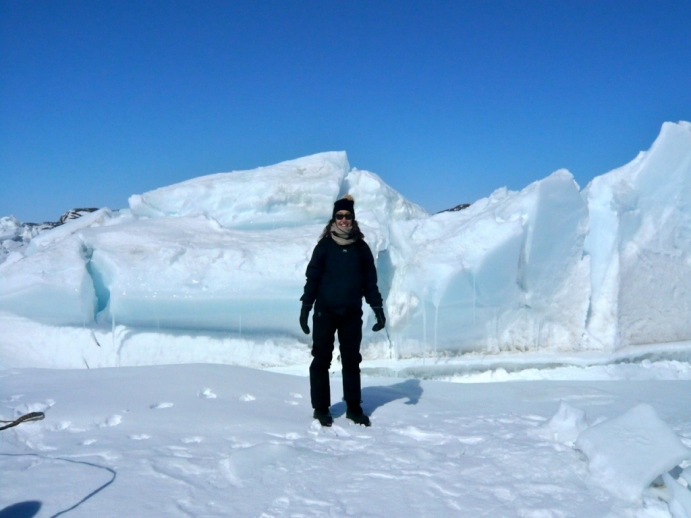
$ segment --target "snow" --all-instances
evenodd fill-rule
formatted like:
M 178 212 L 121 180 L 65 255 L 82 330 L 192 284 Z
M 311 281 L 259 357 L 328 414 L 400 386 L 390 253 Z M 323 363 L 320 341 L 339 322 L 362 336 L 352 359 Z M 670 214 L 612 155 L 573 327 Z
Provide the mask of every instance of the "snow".
M 574 407 L 562 400 L 560 403 L 557 413 L 546 423 L 542 426 L 534 430 L 534 435 L 553 440 L 569 445 L 573 445 L 581 432 L 585 430 L 588 426 L 585 417 L 585 411 Z
M 596 178 L 582 191 L 568 171 L 561 169 L 517 192 L 501 189 L 464 209 L 432 215 L 399 194 L 374 173 L 352 168 L 344 152 L 323 153 L 257 169 L 205 176 L 131 197 L 129 209 L 79 209 L 59 224 L 26 225 L 9 216 L 0 220 L 0 420 L 11 420 L 32 411 L 46 412 L 46 420 L 21 424 L 0 434 L 0 515 L 72 516 L 461 516 L 681 518 L 690 516 L 691 446 L 691 275 L 691 123 L 666 123 L 652 147 L 627 165 Z M 297 320 L 306 264 L 337 199 L 347 192 L 355 197 L 357 218 L 376 259 L 388 323 L 386 332 L 372 333 L 373 316 L 366 307 L 363 344 L 363 406 L 374 426 L 360 428 L 345 419 L 343 402 L 332 406 L 336 425 L 324 430 L 311 417 L 307 372 L 311 338 L 300 331 Z M 336 358 L 330 373 L 337 378 L 341 366 Z
M 590 421 L 612 422 L 640 401 L 652 406 L 675 434 L 691 445 L 691 386 L 689 381 L 545 382 L 458 384 L 422 380 L 367 377 L 363 380 L 363 406 L 374 424 L 368 429 L 345 420 L 343 402 L 331 407 L 336 418 L 333 429 L 322 428 L 311 419 L 308 378 L 232 366 L 190 364 L 186 365 L 65 370 L 43 369 L 6 369 L 2 371 L 0 419 L 9 419 L 29 408 L 42 408 L 47 417 L 42 421 L 25 423 L 0 434 L 0 470 L 3 475 L 0 510 L 24 502 L 38 501 L 42 505 L 37 517 L 52 516 L 71 507 L 70 516 L 208 516 L 500 516 L 505 517 L 590 516 L 670 518 L 670 498 L 655 487 L 647 488 L 640 501 L 631 502 L 600 486 L 590 473 L 586 459 L 573 448 L 533 433 L 553 417 L 564 400 L 586 412 Z M 333 401 L 340 400 L 340 383 L 334 383 Z
M 576 447 L 585 453 L 589 460 L 589 468 L 594 480 L 622 498 L 635 501 L 641 497 L 644 490 L 659 476 L 677 466 L 680 462 L 691 459 L 691 450 L 685 447 L 674 432 L 657 414 L 655 410 L 650 404 L 640 403 L 622 415 L 595 425 L 583 431 L 576 440 Z
M 669 504 L 670 512 L 674 518 L 691 518 L 691 491 L 689 491 L 687 486 L 682 485 L 678 482 L 669 474 L 663 474 L 663 478 L 665 485 L 669 489 L 672 494 Z
M 202 216 L 216 221 L 225 228 L 259 229 L 288 227 L 302 225 L 306 223 L 323 223 L 331 217 L 333 202 L 339 194 L 343 180 L 350 168 L 345 152 L 329 152 L 280 163 L 273 166 L 259 168 L 255 170 L 216 174 L 198 178 L 130 197 L 129 204 L 134 216 L 151 217 L 177 217 Z

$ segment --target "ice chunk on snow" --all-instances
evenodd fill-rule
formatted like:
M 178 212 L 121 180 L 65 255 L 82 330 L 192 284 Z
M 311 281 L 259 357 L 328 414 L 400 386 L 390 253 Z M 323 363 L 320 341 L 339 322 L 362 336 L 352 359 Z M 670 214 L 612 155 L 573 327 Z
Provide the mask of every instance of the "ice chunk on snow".
M 130 197 L 129 202 L 132 213 L 136 216 L 158 217 L 165 216 L 204 216 L 218 221 L 222 226 L 230 228 L 259 229 L 286 227 L 327 221 L 331 216 L 333 203 L 341 191 L 343 180 L 349 169 L 346 152 L 326 152 L 248 171 L 215 174 L 197 178 Z
M 585 412 L 580 409 L 574 407 L 561 400 L 558 411 L 548 422 L 536 429 L 530 430 L 530 434 L 550 439 L 566 444 L 573 444 L 576 440 L 580 433 L 586 429 L 588 425 L 585 419 Z
M 576 440 L 576 447 L 585 453 L 589 461 L 589 470 L 594 480 L 613 493 L 625 499 L 633 501 L 639 499 L 644 491 L 657 477 L 673 468 L 685 459 L 691 458 L 691 451 L 685 447 L 671 428 L 658 417 L 653 407 L 649 404 L 641 403 L 622 415 L 591 427 L 583 431 Z
M 668 503 L 670 511 L 674 518 L 691 518 L 691 491 L 677 482 L 670 474 L 665 473 L 662 475 L 666 487 L 670 490 L 672 497 Z

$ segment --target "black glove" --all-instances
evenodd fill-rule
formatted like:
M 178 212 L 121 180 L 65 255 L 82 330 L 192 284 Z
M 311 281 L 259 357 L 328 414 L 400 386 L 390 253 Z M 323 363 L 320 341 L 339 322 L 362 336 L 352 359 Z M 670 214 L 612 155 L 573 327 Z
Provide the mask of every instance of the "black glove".
M 311 308 L 311 306 L 303 305 L 301 309 L 299 320 L 300 326 L 305 334 L 310 334 L 310 329 L 308 325 L 308 319 Z
M 383 309 L 382 307 L 372 307 L 377 321 L 375 325 L 374 325 L 372 329 L 375 333 L 379 331 L 385 327 L 386 320 Z

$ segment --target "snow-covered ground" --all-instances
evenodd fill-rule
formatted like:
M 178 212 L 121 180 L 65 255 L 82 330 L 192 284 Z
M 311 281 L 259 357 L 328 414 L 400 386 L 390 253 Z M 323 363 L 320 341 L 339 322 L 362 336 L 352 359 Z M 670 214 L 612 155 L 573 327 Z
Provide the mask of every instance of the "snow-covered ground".
M 554 381 L 458 384 L 424 380 L 364 377 L 363 407 L 372 417 L 373 427 L 358 427 L 345 419 L 343 403 L 334 404 L 335 425 L 327 430 L 311 419 L 308 378 L 224 365 L 179 365 L 75 370 L 11 369 L 1 371 L 1 413 L 4 419 L 33 410 L 46 412 L 46 419 L 0 432 L 0 516 L 11 505 L 40 502 L 39 518 L 58 515 L 92 517 L 333 516 L 404 517 L 671 517 L 670 507 L 683 505 L 673 492 L 691 495 L 684 477 L 691 479 L 688 464 L 691 442 L 691 381 Z M 590 451 L 621 451 L 630 435 L 640 445 L 614 460 L 587 457 L 572 444 L 582 429 Z M 650 485 L 649 454 L 657 455 L 653 478 L 672 469 L 671 490 L 659 480 Z M 625 434 L 598 433 L 598 428 L 624 420 Z M 644 423 L 627 417 L 630 412 L 649 412 Z M 333 378 L 333 400 L 338 402 L 341 390 L 338 378 Z M 637 484 L 648 488 L 637 495 Z

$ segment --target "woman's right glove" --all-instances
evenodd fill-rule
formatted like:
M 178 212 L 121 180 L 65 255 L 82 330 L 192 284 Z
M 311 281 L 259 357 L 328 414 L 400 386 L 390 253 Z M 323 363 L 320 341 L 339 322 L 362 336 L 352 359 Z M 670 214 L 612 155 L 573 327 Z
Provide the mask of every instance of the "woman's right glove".
M 301 311 L 299 321 L 301 328 L 305 334 L 310 334 L 310 329 L 308 325 L 308 319 L 311 308 L 311 306 L 303 305 Z
M 374 332 L 378 332 L 385 327 L 386 320 L 383 309 L 382 307 L 372 307 L 376 318 L 376 323 L 372 329 Z

